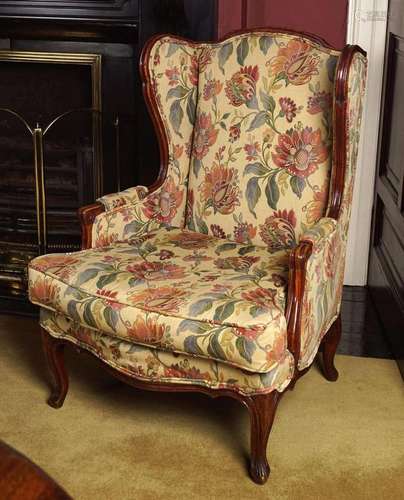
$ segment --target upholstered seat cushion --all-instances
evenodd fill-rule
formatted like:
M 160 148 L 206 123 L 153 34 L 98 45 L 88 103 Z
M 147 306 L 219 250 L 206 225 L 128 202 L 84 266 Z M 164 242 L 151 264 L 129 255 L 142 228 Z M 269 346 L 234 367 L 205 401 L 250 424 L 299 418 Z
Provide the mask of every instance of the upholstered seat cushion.
M 81 325 L 101 331 L 108 335 L 161 349 L 216 359 L 255 372 L 264 373 L 274 368 L 285 355 L 287 341 L 285 311 L 285 302 L 288 266 L 288 252 L 284 250 L 270 254 L 266 248 L 232 242 L 215 237 L 180 229 L 162 228 L 143 237 L 109 247 L 96 248 L 68 254 L 52 254 L 35 258 L 29 265 L 29 291 L 31 301 L 41 306 L 64 314 Z
M 162 383 L 192 384 L 214 389 L 230 389 L 242 394 L 249 395 L 269 393 L 274 390 L 283 392 L 288 385 L 294 373 L 294 359 L 290 352 L 286 351 L 275 368 L 265 373 L 251 373 L 236 367 L 215 360 L 175 353 L 133 343 L 129 341 L 115 338 L 96 330 L 81 326 L 63 315 L 41 308 L 40 324 L 46 331 L 54 337 L 69 341 L 91 352 L 118 371 L 141 380 Z

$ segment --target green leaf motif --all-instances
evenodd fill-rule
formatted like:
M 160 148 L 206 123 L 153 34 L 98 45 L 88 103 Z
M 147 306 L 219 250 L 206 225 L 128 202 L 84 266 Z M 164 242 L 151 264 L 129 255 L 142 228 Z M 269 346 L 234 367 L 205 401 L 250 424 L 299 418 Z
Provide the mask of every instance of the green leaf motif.
M 199 217 L 195 216 L 196 223 L 198 228 L 200 232 L 204 234 L 208 234 L 208 227 L 204 220 Z
M 181 98 L 185 96 L 188 92 L 189 91 L 185 88 L 179 85 L 179 86 L 170 89 L 167 94 L 167 100 L 171 98 Z
M 182 320 L 177 329 L 177 334 L 187 331 L 198 334 L 202 334 L 211 329 L 211 325 L 208 323 L 199 321 L 187 320 Z
M 196 105 L 195 90 L 193 90 L 189 95 L 187 99 L 187 103 L 186 110 L 189 121 L 193 126 L 195 122 L 196 112 Z
M 253 109 L 259 109 L 258 101 L 256 96 L 254 95 L 250 100 L 245 103 L 248 108 Z
M 257 175 L 260 176 L 265 175 L 267 172 L 267 168 L 261 163 L 257 162 L 250 164 L 246 165 L 244 172 L 244 175 L 251 174 Z
M 212 307 L 213 303 L 211 299 L 205 298 L 207 299 L 201 299 L 194 303 L 189 307 L 189 314 L 192 316 L 198 316 L 205 312 L 210 310 Z
M 272 209 L 276 210 L 280 195 L 279 188 L 276 181 L 276 175 L 273 175 L 269 177 L 266 185 L 265 192 L 267 199 L 268 204 Z
M 224 70 L 224 66 L 227 61 L 233 52 L 233 42 L 232 44 L 231 42 L 226 44 L 221 47 L 218 53 L 219 67 L 223 74 L 225 74 Z
M 195 176 L 196 177 L 198 177 L 202 164 L 200 159 L 194 158 L 193 160 L 192 169 Z
M 94 299 L 85 303 L 84 307 L 83 318 L 84 322 L 89 326 L 95 328 L 98 326 L 92 312 L 92 305 L 94 301 L 99 299 Z
M 99 274 L 100 270 L 99 269 L 89 268 L 91 269 L 87 269 L 79 274 L 77 279 L 74 284 L 74 286 L 78 287 L 89 281 L 94 278 Z
M 332 82 L 334 82 L 335 78 L 336 67 L 338 59 L 338 57 L 336 56 L 330 56 L 327 61 L 326 64 L 328 75 L 329 80 Z
M 251 340 L 241 336 L 237 338 L 236 343 L 236 347 L 242 358 L 249 362 L 250 363 L 252 363 L 252 357 L 256 349 L 256 347 L 255 343 Z
M 115 281 L 116 277 L 117 277 L 118 273 L 109 273 L 111 274 L 104 275 L 99 278 L 96 285 L 98 289 L 102 289 L 103 288 L 114 281 Z
M 117 311 L 111 307 L 110 308 L 109 306 L 104 308 L 103 315 L 106 322 L 109 327 L 113 330 L 115 330 L 118 320 L 119 319 Z
M 76 321 L 80 321 L 81 318 L 80 317 L 77 310 L 77 305 L 80 303 L 73 300 L 72 300 L 68 302 L 67 309 L 68 316 L 72 319 Z
M 135 235 L 142 229 L 143 225 L 143 223 L 135 220 L 129 223 L 130 224 L 125 225 L 123 235 L 125 236 L 129 234 L 133 236 L 134 235 Z
M 256 219 L 257 218 L 256 214 L 254 210 L 256 205 L 258 201 L 261 196 L 261 189 L 258 183 L 259 177 L 253 177 L 248 180 L 246 191 L 246 196 L 249 209 Z
M 274 98 L 261 89 L 260 92 L 260 97 L 262 104 L 267 111 L 271 113 L 273 113 L 274 109 L 275 109 L 276 105 Z
M 174 43 L 170 43 L 172 44 L 169 44 L 169 47 L 167 51 L 166 57 L 169 57 L 173 55 L 179 48 L 180 47 L 179 44 Z
M 218 256 L 222 252 L 232 250 L 236 248 L 238 244 L 234 243 L 225 243 L 220 245 L 216 248 L 215 252 Z
M 302 195 L 304 189 L 306 185 L 305 179 L 298 176 L 292 176 L 290 180 L 290 184 L 294 193 L 301 199 Z
M 243 38 L 241 42 L 239 44 L 237 48 L 237 60 L 240 65 L 243 66 L 246 58 L 248 56 L 249 50 L 249 43 L 247 38 Z
M 266 111 L 260 111 L 260 112 L 256 114 L 249 127 L 248 132 L 252 131 L 260 127 L 266 123 L 267 113 Z
M 209 343 L 208 348 L 207 350 L 209 355 L 215 358 L 226 360 L 226 356 L 222 348 L 221 344 L 219 340 L 219 335 L 218 333 L 213 335 L 209 338 Z
M 260 49 L 264 55 L 267 55 L 267 53 L 272 43 L 272 38 L 268 36 L 261 36 L 259 40 L 259 45 Z
M 216 308 L 214 316 L 213 320 L 217 321 L 224 321 L 234 313 L 234 307 L 235 303 L 234 301 L 230 301 Z
M 184 114 L 184 113 L 181 106 L 181 101 L 179 100 L 175 100 L 171 105 L 170 109 L 169 118 L 170 122 L 173 127 L 175 132 L 182 138 L 182 135 L 179 130 L 181 126 Z
M 250 245 L 242 247 L 238 250 L 238 254 L 242 256 L 247 254 L 253 251 L 255 251 L 256 247 L 253 245 Z
M 197 343 L 198 339 L 198 337 L 194 336 L 188 336 L 184 341 L 184 351 L 190 354 L 199 355 L 203 355 L 204 353 Z

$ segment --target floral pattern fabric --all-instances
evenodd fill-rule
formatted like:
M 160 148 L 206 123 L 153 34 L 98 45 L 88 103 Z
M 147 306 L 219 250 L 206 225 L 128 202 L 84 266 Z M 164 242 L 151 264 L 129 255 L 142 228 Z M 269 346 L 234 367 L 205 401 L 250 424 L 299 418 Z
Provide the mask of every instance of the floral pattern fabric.
M 345 183 L 340 214 L 338 221 L 326 217 L 303 235 L 301 239 L 313 242 L 313 252 L 308 262 L 307 268 L 303 306 L 301 338 L 301 356 L 299 362 L 299 369 L 303 369 L 310 365 L 317 351 L 322 338 L 328 330 L 339 313 L 342 296 L 348 230 L 352 201 L 354 179 L 357 162 L 364 96 L 365 92 L 367 66 L 365 57 L 357 53 L 354 56 L 348 78 L 348 95 L 346 133 L 348 138 Z
M 159 188 L 145 196 L 143 190 L 138 200 L 132 187 L 128 192 L 105 196 L 100 199 L 107 211 L 98 215 L 94 223 L 92 233 L 92 246 L 104 246 L 131 236 L 140 236 L 158 228 L 167 226 L 184 227 L 188 177 L 197 99 L 198 73 L 203 66 L 203 57 L 199 56 L 199 45 L 183 41 L 171 36 L 158 39 L 151 50 L 147 69 L 168 144 L 168 162 L 166 178 Z
M 41 308 L 41 326 L 54 337 L 69 341 L 91 352 L 109 365 L 125 374 L 141 380 L 162 383 L 192 384 L 214 389 L 230 389 L 245 395 L 251 395 L 268 393 L 274 390 L 281 392 L 285 390 L 292 378 L 294 371 L 294 361 L 292 356 L 287 350 L 277 366 L 267 373 L 250 373 L 214 360 L 194 357 L 155 349 L 106 335 L 99 331 L 86 328 L 64 316 Z
M 148 188 L 144 186 L 136 186 L 117 193 L 107 194 L 97 200 L 103 204 L 106 211 L 112 210 L 121 206 L 136 203 L 142 200 L 146 196 L 148 192 Z
M 211 236 L 178 229 L 161 229 L 142 238 L 123 243 L 64 255 L 54 254 L 39 257 L 31 261 L 29 268 L 29 293 L 32 302 L 66 315 L 83 325 L 127 340 L 168 350 L 213 358 L 256 372 L 267 372 L 278 364 L 286 350 L 286 328 L 285 309 L 288 263 L 288 253 L 282 250 L 269 256 L 265 248 L 230 242 Z
M 191 230 L 243 243 L 249 242 L 276 251 L 280 248 L 293 248 L 304 230 L 325 215 L 331 166 L 332 126 L 332 98 L 334 75 L 339 52 L 330 50 L 301 37 L 283 34 L 258 33 L 238 35 L 218 44 L 194 44 L 167 37 L 158 40 L 151 50 L 148 69 L 169 143 L 169 162 L 166 180 L 161 187 L 141 200 L 120 205 L 120 201 L 105 213 L 98 216 L 93 227 L 93 246 L 103 246 L 132 236 L 139 236 L 163 226 L 186 227 Z
M 266 247 L 270 252 L 295 248 L 303 231 L 325 214 L 332 155 L 332 97 L 335 68 L 339 53 L 320 46 L 306 39 L 286 34 L 255 33 L 236 36 L 216 45 L 204 45 L 199 48 L 205 63 L 199 74 L 198 95 L 194 139 L 189 177 L 186 227 L 191 230 L 222 237 L 228 240 L 247 242 Z

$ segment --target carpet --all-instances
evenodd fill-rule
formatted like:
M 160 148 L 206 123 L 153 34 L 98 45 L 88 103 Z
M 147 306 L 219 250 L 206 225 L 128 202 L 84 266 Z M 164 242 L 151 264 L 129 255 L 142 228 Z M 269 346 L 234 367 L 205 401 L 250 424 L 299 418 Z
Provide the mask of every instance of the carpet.
M 70 377 L 70 389 L 63 409 L 53 410 L 44 403 L 48 393 L 47 373 L 44 367 L 38 330 L 34 320 L 0 316 L 0 438 L 26 455 L 48 473 L 76 499 L 140 499 L 324 499 L 402 499 L 404 495 L 404 389 L 396 364 L 390 360 L 337 356 L 340 378 L 337 383 L 328 383 L 315 366 L 298 382 L 294 391 L 289 391 L 280 403 L 269 444 L 269 461 L 273 472 L 265 486 L 255 485 L 248 477 L 246 466 L 249 450 L 249 425 L 247 412 L 238 402 L 225 398 L 212 400 L 202 395 L 153 393 L 133 389 L 113 379 L 90 357 L 68 350 L 66 359 Z

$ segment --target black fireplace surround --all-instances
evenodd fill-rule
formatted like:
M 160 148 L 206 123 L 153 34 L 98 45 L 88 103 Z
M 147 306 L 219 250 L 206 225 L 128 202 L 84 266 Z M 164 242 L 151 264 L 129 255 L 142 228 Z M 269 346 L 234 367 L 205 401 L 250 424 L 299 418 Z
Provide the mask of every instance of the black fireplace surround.
M 93 202 L 100 195 L 139 184 L 150 185 L 157 175 L 159 162 L 157 141 L 143 101 L 138 69 L 139 56 L 145 41 L 155 33 L 173 33 L 197 40 L 213 40 L 216 36 L 216 0 L 3 0 L 0 4 L 0 312 L 34 313 L 27 300 L 26 265 L 30 258 L 43 253 L 78 250 L 80 246 L 80 231 L 77 215 L 78 207 Z

